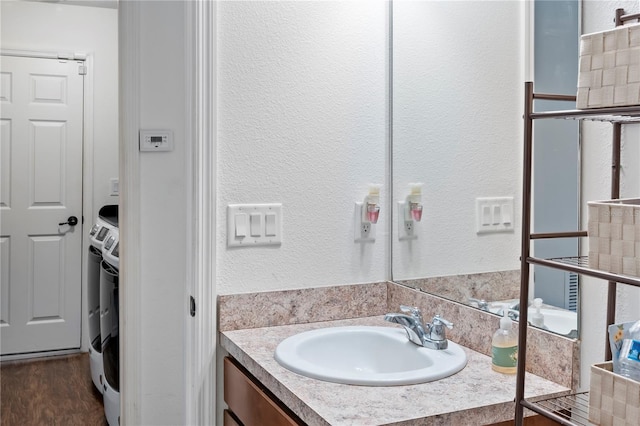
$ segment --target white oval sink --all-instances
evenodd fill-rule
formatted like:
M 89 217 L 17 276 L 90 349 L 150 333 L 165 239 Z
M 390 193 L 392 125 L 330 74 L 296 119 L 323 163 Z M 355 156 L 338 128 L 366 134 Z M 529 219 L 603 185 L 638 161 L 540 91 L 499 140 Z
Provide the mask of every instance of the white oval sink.
M 546 309 L 542 308 L 540 312 L 543 316 L 544 320 L 544 325 L 548 330 L 564 335 L 568 335 L 573 331 L 577 331 L 577 313 L 572 311 L 557 309 Z M 530 319 L 532 315 L 536 312 L 534 308 L 529 308 L 528 314 Z
M 577 313 L 575 312 L 563 309 L 557 309 L 541 308 L 540 312 L 543 316 L 544 329 L 559 334 L 567 336 L 577 333 L 578 326 L 577 323 Z M 532 315 L 536 313 L 536 308 L 532 307 L 529 307 L 528 314 L 528 320 L 531 322 Z M 501 307 L 495 307 L 489 310 L 501 316 Z
M 365 326 L 325 328 L 301 333 L 283 340 L 276 348 L 275 359 L 284 367 L 301 375 L 317 379 L 344 384 L 379 386 L 402 385 L 415 384 L 438 380 L 454 374 L 466 367 L 467 359 L 464 349 L 452 342 L 448 342 L 448 350 L 435 350 L 417 346 L 408 340 L 406 332 L 400 328 Z

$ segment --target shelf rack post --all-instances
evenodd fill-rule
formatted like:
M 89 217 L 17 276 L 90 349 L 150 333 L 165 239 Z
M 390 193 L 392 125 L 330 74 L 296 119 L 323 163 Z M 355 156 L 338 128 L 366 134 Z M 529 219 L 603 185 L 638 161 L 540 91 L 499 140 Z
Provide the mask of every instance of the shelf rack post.
M 532 196 L 533 126 L 533 120 L 538 119 L 571 119 L 609 122 L 613 124 L 611 199 L 620 199 L 621 145 L 622 123 L 640 123 L 640 105 L 630 106 L 542 112 L 534 112 L 533 104 L 536 99 L 564 101 L 576 101 L 575 95 L 565 95 L 534 93 L 532 82 L 526 82 L 524 97 L 524 135 L 522 213 L 521 268 L 520 306 L 526 308 L 520 310 L 518 345 L 518 358 L 515 403 L 515 426 L 524 425 L 524 412 L 526 408 L 566 426 L 591 424 L 588 421 L 589 400 L 588 393 L 584 392 L 576 394 L 557 396 L 534 402 L 525 399 L 526 350 L 528 323 L 528 300 L 530 284 L 530 264 L 540 265 L 576 273 L 608 281 L 607 324 L 615 323 L 616 287 L 618 283 L 640 287 L 640 277 L 617 274 L 588 267 L 588 263 L 584 257 L 569 258 L 543 259 L 531 255 L 531 240 L 543 238 L 576 238 L 589 236 L 586 231 L 578 231 L 533 233 L 531 229 L 532 217 Z M 612 359 L 606 337 L 605 348 L 607 361 Z M 627 19 L 630 15 L 624 15 L 622 19 Z
M 621 161 L 621 132 L 622 124 L 618 122 L 613 122 L 612 152 L 612 165 L 611 188 L 611 199 L 620 199 L 620 183 Z M 616 300 L 617 294 L 617 283 L 614 281 L 608 281 L 607 304 L 607 325 L 615 323 Z M 605 362 L 612 359 L 611 349 L 607 339 L 605 337 Z
M 531 210 L 533 131 L 533 121 L 531 117 L 534 95 L 532 82 L 525 82 L 524 105 L 524 149 L 523 170 L 522 215 L 521 242 L 521 273 L 520 306 L 525 308 L 520 310 L 519 324 L 527 324 L 528 310 L 529 276 L 529 264 L 531 224 Z M 524 407 L 520 404 L 524 399 L 526 356 L 526 351 L 527 337 L 527 333 L 522 331 L 523 327 L 519 327 L 518 340 L 518 355 L 516 389 L 516 402 L 515 425 L 522 425 L 524 418 Z

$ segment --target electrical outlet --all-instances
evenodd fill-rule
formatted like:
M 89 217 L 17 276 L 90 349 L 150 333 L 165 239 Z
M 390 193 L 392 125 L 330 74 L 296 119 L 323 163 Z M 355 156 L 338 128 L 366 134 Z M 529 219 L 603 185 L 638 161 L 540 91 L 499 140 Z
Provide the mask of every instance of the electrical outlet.
M 362 224 L 361 233 L 364 235 L 366 235 L 370 233 L 371 229 L 371 223 L 367 222 L 363 222 Z
M 414 230 L 414 222 L 409 220 L 405 220 L 404 222 L 404 226 L 405 230 L 408 235 L 412 235 Z
M 398 213 L 397 217 L 398 225 L 398 238 L 400 241 L 409 240 L 414 240 L 419 237 L 415 231 L 415 222 L 412 220 L 407 220 L 406 217 L 405 206 L 405 202 L 397 202 L 398 209 Z
M 375 226 L 370 222 L 363 220 L 363 209 L 364 207 L 362 202 L 355 202 L 354 223 L 354 242 L 375 242 Z

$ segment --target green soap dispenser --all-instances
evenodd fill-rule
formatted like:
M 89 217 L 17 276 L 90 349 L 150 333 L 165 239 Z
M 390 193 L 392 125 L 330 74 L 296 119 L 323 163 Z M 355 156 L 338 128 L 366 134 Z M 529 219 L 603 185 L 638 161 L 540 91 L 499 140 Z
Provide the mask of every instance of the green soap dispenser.
M 500 320 L 500 328 L 494 334 L 492 340 L 492 370 L 506 374 L 515 374 L 517 369 L 517 349 L 518 339 L 517 334 L 512 327 L 512 319 L 508 316 L 509 310 L 509 305 L 504 305 L 503 310 L 503 316 Z

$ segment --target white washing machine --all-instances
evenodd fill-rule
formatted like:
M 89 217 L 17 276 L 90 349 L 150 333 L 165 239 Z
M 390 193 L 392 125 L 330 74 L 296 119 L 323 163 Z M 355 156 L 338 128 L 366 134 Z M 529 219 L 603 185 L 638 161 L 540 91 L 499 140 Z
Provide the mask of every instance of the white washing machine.
M 109 231 L 104 243 L 102 252 L 103 260 L 101 264 L 100 281 L 100 330 L 104 377 L 103 386 L 103 399 L 105 415 L 110 426 L 118 426 L 120 413 L 119 374 L 119 305 L 118 301 L 119 293 L 119 233 L 117 228 Z
M 99 299 L 100 265 L 103 259 L 101 254 L 102 250 L 91 243 L 89 250 L 88 261 L 88 317 L 90 344 L 89 348 L 90 364 L 90 370 L 93 383 L 98 390 L 102 393 L 103 372 L 102 361 L 102 355 L 100 333 L 100 319 L 99 315 L 100 305 Z
M 118 205 L 106 205 L 101 208 L 95 223 L 90 231 L 89 238 L 90 241 L 88 259 L 88 279 L 87 283 L 88 301 L 88 321 L 90 344 L 89 348 L 91 377 L 94 384 L 99 391 L 103 394 L 103 387 L 104 377 L 100 329 L 100 277 L 101 263 L 103 259 L 102 253 L 105 240 L 109 232 L 118 227 Z

